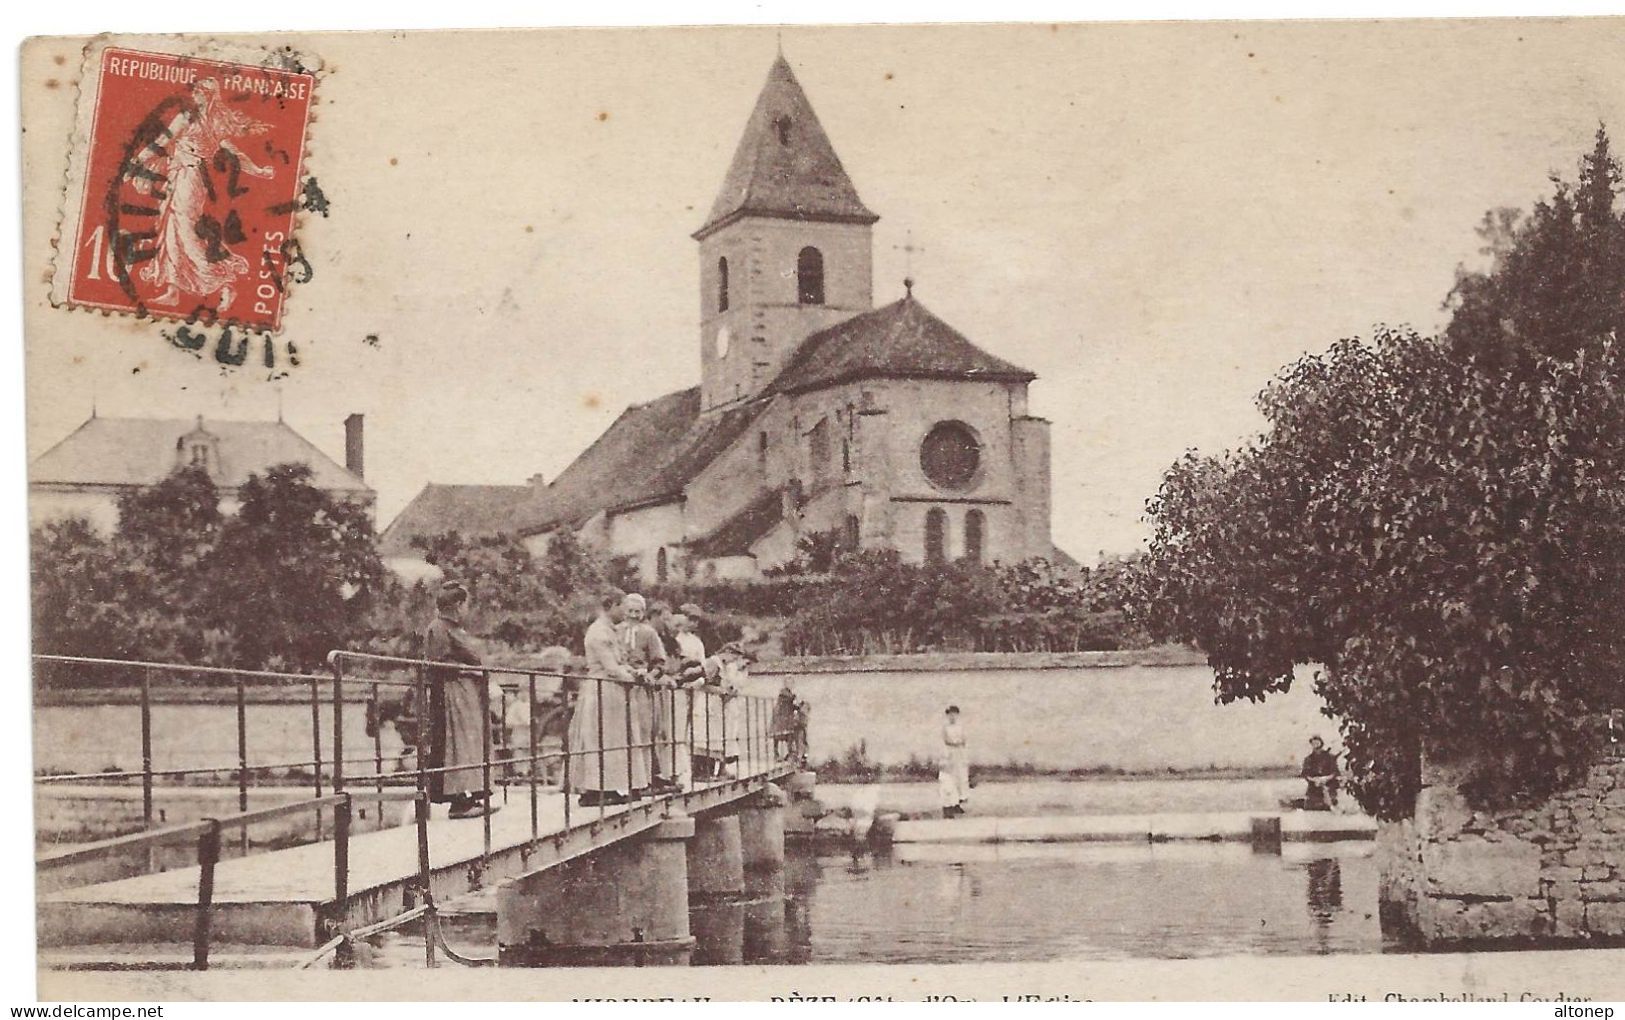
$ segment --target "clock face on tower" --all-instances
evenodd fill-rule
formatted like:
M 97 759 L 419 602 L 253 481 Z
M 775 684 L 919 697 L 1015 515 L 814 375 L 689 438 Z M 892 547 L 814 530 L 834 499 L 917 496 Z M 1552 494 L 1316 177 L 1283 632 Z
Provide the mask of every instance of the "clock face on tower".
M 728 326 L 724 325 L 719 328 L 714 339 L 714 348 L 717 358 L 725 357 L 728 353 L 731 341 L 731 332 Z

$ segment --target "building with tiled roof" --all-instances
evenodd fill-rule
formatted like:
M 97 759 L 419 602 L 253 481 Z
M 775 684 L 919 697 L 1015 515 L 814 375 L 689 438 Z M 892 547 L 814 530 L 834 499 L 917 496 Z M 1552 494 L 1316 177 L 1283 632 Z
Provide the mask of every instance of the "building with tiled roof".
M 422 549 L 416 542 L 454 531 L 469 535 L 497 534 L 509 529 L 515 513 L 535 497 L 540 478 L 530 483 L 514 485 L 486 484 L 427 484 L 381 533 L 378 542 L 379 553 L 385 560 L 422 558 Z
M 345 419 L 346 465 L 338 463 L 282 421 L 249 421 L 105 417 L 94 415 L 32 462 L 29 469 L 29 505 L 31 526 L 70 516 L 84 517 L 106 532 L 117 526 L 117 501 L 123 494 L 153 485 L 180 467 L 197 464 L 208 471 L 220 495 L 223 512 L 234 511 L 239 488 L 252 476 L 278 464 L 297 463 L 310 467 L 312 484 L 339 497 L 372 507 L 376 494 L 363 478 L 362 415 L 354 414 Z
M 864 204 L 788 63 L 780 56 L 770 69 L 710 212 L 699 230 L 700 385 L 630 407 L 549 485 L 490 487 L 495 514 L 425 513 L 418 501 L 451 501 L 443 487 L 430 486 L 388 531 L 398 538 L 432 520 L 477 522 L 480 528 L 515 532 L 538 552 L 562 529 L 571 529 L 611 554 L 631 556 L 651 579 L 749 577 L 794 555 L 800 537 L 833 530 L 851 547 L 896 549 L 909 561 L 968 558 L 994 562 L 1050 557 L 1049 423 L 1027 414 L 1027 388 L 1036 376 L 980 347 L 933 314 L 912 293 L 876 309 L 873 301 L 871 228 L 879 217 Z

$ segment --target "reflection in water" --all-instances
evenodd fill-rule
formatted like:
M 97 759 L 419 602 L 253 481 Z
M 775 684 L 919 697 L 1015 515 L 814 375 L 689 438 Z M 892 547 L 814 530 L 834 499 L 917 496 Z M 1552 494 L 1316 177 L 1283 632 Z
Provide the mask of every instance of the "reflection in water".
M 735 902 L 695 903 L 690 912 L 694 965 L 958 962 L 1195 957 L 1240 954 L 1369 953 L 1406 948 L 1383 937 L 1377 919 L 1377 868 L 1370 843 L 1289 845 L 1282 855 L 1254 854 L 1246 845 L 1174 843 L 897 846 L 890 854 L 816 856 L 792 847 L 781 871 L 747 873 L 747 892 Z M 459 949 L 489 954 L 495 947 L 495 916 L 484 911 L 467 916 L 456 934 Z M 421 941 L 402 935 L 375 966 L 422 966 Z
M 1335 858 L 1311 860 L 1307 865 L 1307 902 L 1310 915 L 1313 920 L 1316 949 L 1319 954 L 1331 953 L 1331 928 L 1342 905 L 1342 889 L 1340 863 Z
M 1205 844 L 908 846 L 857 861 L 845 855 L 817 858 L 793 851 L 787 859 L 782 957 L 765 906 L 746 932 L 742 958 L 763 962 L 934 962 L 1208 956 L 1234 953 L 1271 954 L 1378 952 L 1386 947 L 1375 918 L 1377 871 L 1369 843 L 1298 846 L 1285 856 L 1252 853 L 1247 846 Z

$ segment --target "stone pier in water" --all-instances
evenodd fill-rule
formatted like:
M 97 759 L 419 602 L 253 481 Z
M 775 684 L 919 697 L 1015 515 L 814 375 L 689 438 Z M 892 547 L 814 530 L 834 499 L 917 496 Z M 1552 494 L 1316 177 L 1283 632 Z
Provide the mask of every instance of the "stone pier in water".
M 693 924 L 728 927 L 730 931 L 704 931 L 701 943 L 738 957 L 752 934 L 756 943 L 783 941 L 785 808 L 791 797 L 776 785 L 767 785 L 754 795 L 714 810 L 673 816 L 639 836 L 501 884 L 497 896 L 498 962 L 503 966 L 598 966 L 741 962 L 737 959 L 693 960 L 696 942 Z M 787 779 L 792 788 L 810 787 L 810 774 Z

